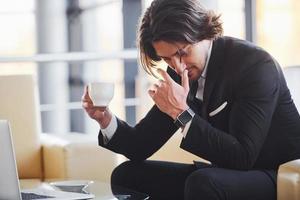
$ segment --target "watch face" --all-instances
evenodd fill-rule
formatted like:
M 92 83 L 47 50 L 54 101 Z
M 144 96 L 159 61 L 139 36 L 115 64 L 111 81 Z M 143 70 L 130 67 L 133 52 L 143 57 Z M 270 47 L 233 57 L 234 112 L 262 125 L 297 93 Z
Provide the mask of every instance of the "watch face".
M 179 119 L 182 124 L 183 125 L 184 125 L 189 122 L 192 118 L 192 116 L 187 110 L 185 111 L 180 115 L 178 117 L 178 121 Z
M 186 125 L 193 117 L 194 116 L 194 112 L 190 109 L 189 109 L 187 110 L 186 110 L 178 116 L 176 122 L 175 120 L 175 124 L 176 124 L 181 127 Z

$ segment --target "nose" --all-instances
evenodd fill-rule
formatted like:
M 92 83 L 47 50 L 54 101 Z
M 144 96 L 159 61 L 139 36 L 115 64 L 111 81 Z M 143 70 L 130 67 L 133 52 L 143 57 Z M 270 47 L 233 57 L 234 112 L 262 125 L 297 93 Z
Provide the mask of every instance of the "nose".
M 175 70 L 177 74 L 182 74 L 184 70 L 184 65 L 185 67 L 183 59 L 178 58 L 180 57 L 174 56 L 171 58 L 172 65 Z

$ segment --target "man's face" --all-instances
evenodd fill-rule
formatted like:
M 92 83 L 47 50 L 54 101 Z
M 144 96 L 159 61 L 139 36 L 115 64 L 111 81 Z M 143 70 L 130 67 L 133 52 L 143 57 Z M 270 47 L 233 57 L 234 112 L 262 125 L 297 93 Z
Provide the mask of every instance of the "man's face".
M 190 80 L 198 80 L 204 68 L 206 62 L 208 51 L 212 40 L 203 40 L 199 42 L 194 44 L 182 43 L 170 43 L 162 40 L 153 43 L 153 46 L 156 51 L 156 54 L 162 58 L 169 66 L 175 70 L 177 74 L 181 75 L 186 68 L 188 71 L 188 76 Z

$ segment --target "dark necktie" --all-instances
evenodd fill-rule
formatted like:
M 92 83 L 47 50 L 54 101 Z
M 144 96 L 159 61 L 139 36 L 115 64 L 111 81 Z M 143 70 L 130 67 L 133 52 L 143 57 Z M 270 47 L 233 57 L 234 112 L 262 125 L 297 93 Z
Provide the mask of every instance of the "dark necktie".
M 190 89 L 187 99 L 187 103 L 192 110 L 199 115 L 201 115 L 202 107 L 202 102 L 203 104 L 202 100 L 201 100 L 197 98 L 196 97 L 198 86 L 198 81 L 194 81 L 190 84 L 190 86 L 191 84 Z

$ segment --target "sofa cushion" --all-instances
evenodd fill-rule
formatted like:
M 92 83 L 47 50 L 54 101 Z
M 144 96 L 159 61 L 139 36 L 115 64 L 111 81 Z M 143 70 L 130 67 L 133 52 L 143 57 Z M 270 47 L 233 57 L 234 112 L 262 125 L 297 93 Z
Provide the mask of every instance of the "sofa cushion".
M 37 85 L 32 75 L 2 75 L 0 78 L 0 91 L 1 95 L 0 114 L 0 119 L 7 119 L 10 123 L 18 168 L 19 178 L 42 178 L 41 147 L 39 139 L 40 127 L 40 121 L 39 113 L 37 109 L 39 105 L 37 94 Z

